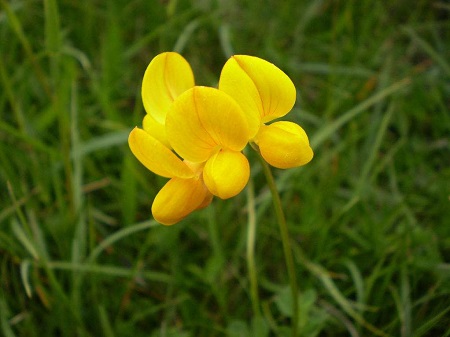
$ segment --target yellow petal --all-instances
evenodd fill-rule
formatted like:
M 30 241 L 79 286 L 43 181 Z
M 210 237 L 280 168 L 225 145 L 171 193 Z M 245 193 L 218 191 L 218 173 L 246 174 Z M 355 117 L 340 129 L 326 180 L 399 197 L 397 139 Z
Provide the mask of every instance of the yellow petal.
M 153 137 L 158 140 L 165 146 L 170 149 L 171 149 L 170 143 L 168 141 L 166 136 L 165 125 L 159 123 L 148 114 L 146 114 L 143 120 L 143 129 Z
M 194 172 L 169 149 L 160 142 L 145 131 L 136 127 L 130 133 L 128 140 L 129 146 L 132 152 L 141 163 L 148 169 L 161 176 L 169 178 L 175 177 L 186 178 L 190 178 L 194 176 Z
M 219 84 L 219 89 L 225 91 L 239 103 L 245 112 L 253 115 L 257 109 L 261 121 L 264 123 L 283 116 L 287 114 L 293 107 L 296 99 L 296 90 L 294 84 L 286 74 L 272 63 L 253 56 L 243 55 L 235 55 L 227 61 L 222 71 Z
M 309 144 L 308 138 L 305 132 L 298 124 L 290 122 L 283 121 L 281 122 L 276 122 L 268 126 L 263 126 L 255 139 L 255 140 L 259 147 L 262 157 L 272 166 L 283 169 L 295 167 L 307 164 L 313 157 L 313 152 Z
M 195 162 L 201 162 L 206 161 L 218 148 L 229 149 L 235 151 L 239 151 L 244 148 L 249 139 L 249 132 L 246 119 L 243 112 L 239 106 L 231 97 L 217 89 L 206 87 L 194 87 L 181 95 L 175 100 L 167 115 L 166 124 L 167 137 L 174 150 L 182 157 L 187 160 Z
M 245 72 L 238 63 L 235 58 L 231 57 L 225 64 L 220 75 L 219 90 L 224 91 L 236 100 L 243 110 L 248 121 L 250 132 L 250 137 L 253 138 L 259 130 L 263 114 L 263 108 L 261 99 L 257 88 L 251 78 Z
M 246 185 L 248 181 L 250 173 L 250 167 L 247 159 L 241 152 L 227 151 L 220 151 L 208 160 L 204 168 L 203 177 L 205 183 L 211 193 L 223 199 L 227 199 L 236 195 L 242 191 Z
M 194 86 L 194 76 L 191 68 L 189 64 L 180 54 L 173 52 L 166 52 L 158 55 L 152 59 L 145 72 L 142 84 L 142 91 L 141 93 L 145 110 L 149 114 L 160 124 L 164 124 L 168 109 L 175 98 L 188 89 Z
M 152 213 L 156 221 L 157 221 L 165 225 L 171 225 L 178 222 L 194 211 L 205 207 L 211 202 L 212 196 L 205 186 L 202 180 L 198 178 L 187 179 L 173 178 L 167 182 L 165 186 L 160 191 L 155 198 L 152 207 Z

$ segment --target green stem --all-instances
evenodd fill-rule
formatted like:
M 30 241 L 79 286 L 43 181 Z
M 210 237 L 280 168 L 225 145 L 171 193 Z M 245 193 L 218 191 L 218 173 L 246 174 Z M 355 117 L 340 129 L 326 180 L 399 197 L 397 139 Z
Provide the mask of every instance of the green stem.
M 260 160 L 268 185 L 272 195 L 273 203 L 280 231 L 284 253 L 285 261 L 288 273 L 291 291 L 292 301 L 292 336 L 297 337 L 298 315 L 299 310 L 298 305 L 298 287 L 295 270 L 295 267 L 290 243 L 288 230 L 280 198 L 273 175 L 269 166 L 265 160 L 260 155 L 259 151 L 257 151 L 259 160 Z
M 248 223 L 246 255 L 247 261 L 247 266 L 249 275 L 250 285 L 250 292 L 253 312 L 255 316 L 260 316 L 260 309 L 258 287 L 256 267 L 254 256 L 255 245 L 256 229 L 256 221 L 255 208 L 254 191 L 253 182 L 250 178 L 247 188 L 247 201 Z

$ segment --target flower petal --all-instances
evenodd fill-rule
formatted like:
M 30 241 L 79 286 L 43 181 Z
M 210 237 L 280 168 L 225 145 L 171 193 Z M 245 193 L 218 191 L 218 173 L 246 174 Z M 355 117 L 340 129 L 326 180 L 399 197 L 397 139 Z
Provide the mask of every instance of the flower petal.
M 129 146 L 132 152 L 141 163 L 148 169 L 161 176 L 169 178 L 175 177 L 184 178 L 191 178 L 194 176 L 194 172 L 169 149 L 160 142 L 145 131 L 136 127 L 130 133 L 128 140 Z
M 143 120 L 143 129 L 153 137 L 160 141 L 163 145 L 170 149 L 171 147 L 169 142 L 168 141 L 166 136 L 165 125 L 163 124 L 158 123 L 155 119 L 152 118 L 150 114 L 146 114 Z
M 156 221 L 157 221 L 165 225 L 172 225 L 181 220 L 194 211 L 206 207 L 211 202 L 212 196 L 205 186 L 202 180 L 198 178 L 186 179 L 174 178 L 169 180 L 156 196 L 152 205 L 152 213 Z
M 174 150 L 182 157 L 187 160 L 195 162 L 202 162 L 207 160 L 218 148 L 229 149 L 235 151 L 239 151 L 244 148 L 249 139 L 249 132 L 247 122 L 243 112 L 237 103 L 229 96 L 223 92 L 213 88 L 196 86 L 179 96 L 174 102 L 167 115 L 166 124 L 166 130 L 168 139 Z
M 250 137 L 253 138 L 256 134 L 260 126 L 263 114 L 263 108 L 261 99 L 256 86 L 252 80 L 239 65 L 235 58 L 231 57 L 225 64 L 220 75 L 219 90 L 224 91 L 236 100 L 245 113 L 248 123 L 250 131 Z
M 229 151 L 220 151 L 208 160 L 204 168 L 203 177 L 205 183 L 211 193 L 225 200 L 238 194 L 243 190 L 247 183 L 250 175 L 250 167 L 247 159 L 241 152 Z
M 168 109 L 175 98 L 188 89 L 194 87 L 194 76 L 191 68 L 189 64 L 180 54 L 173 52 L 166 52 L 158 55 L 152 59 L 145 72 L 142 84 L 141 93 L 145 110 L 149 114 L 160 124 L 164 124 Z
M 259 147 L 262 157 L 272 166 L 283 169 L 295 167 L 307 164 L 313 157 L 313 152 L 309 144 L 308 138 L 304 130 L 298 124 L 285 121 L 272 123 L 271 125 L 262 127 L 255 140 Z
M 283 116 L 287 114 L 293 107 L 296 99 L 296 90 L 294 85 L 288 76 L 281 70 L 273 64 L 257 57 L 245 55 L 235 55 L 227 61 L 222 71 L 219 84 L 219 89 L 225 91 L 237 101 L 246 113 L 253 114 L 257 108 L 260 120 L 264 123 Z

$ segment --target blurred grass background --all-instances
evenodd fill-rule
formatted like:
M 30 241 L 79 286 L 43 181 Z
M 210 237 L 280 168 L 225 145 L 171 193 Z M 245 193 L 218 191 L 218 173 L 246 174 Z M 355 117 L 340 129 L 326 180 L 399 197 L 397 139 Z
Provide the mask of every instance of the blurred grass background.
M 448 1 L 292 0 L 158 0 L 73 1 L 69 0 L 0 0 L 0 285 L 0 334 L 7 336 L 289 336 L 290 299 L 282 249 L 269 194 L 257 161 L 250 154 L 257 215 L 256 260 L 260 284 L 261 314 L 252 312 L 246 263 L 247 196 L 245 192 L 230 200 L 215 200 L 212 205 L 172 227 L 159 226 L 151 219 L 150 204 L 165 180 L 145 170 L 131 154 L 126 143 L 128 133 L 145 116 L 139 92 L 146 65 L 158 52 L 177 50 L 192 64 L 197 84 L 215 86 L 225 60 L 232 54 L 253 54 L 276 64 L 292 78 L 298 90 L 297 104 L 287 118 L 301 124 L 309 135 L 316 155 L 312 162 L 303 168 L 274 171 L 291 231 L 300 289 L 300 336 L 450 336 L 450 112 L 450 5 Z

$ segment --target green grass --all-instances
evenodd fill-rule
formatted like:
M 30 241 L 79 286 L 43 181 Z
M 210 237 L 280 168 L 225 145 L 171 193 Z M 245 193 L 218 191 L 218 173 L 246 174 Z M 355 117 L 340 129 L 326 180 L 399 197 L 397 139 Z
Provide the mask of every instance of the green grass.
M 197 84 L 216 86 L 223 62 L 232 54 L 251 54 L 270 60 L 290 75 L 298 90 L 297 104 L 287 118 L 301 124 L 309 134 L 316 156 L 306 167 L 284 171 L 274 170 L 289 228 L 300 291 L 300 336 L 450 336 L 450 38 L 450 8 L 446 1 L 338 1 L 326 0 L 304 1 L 222 1 L 204 0 L 136 1 L 0 0 L 0 321 L 0 336 L 257 336 L 289 336 L 292 301 L 280 237 L 267 185 L 257 158 L 250 153 L 255 200 L 246 191 L 231 200 L 214 200 L 212 205 L 170 228 L 159 225 L 151 219 L 150 204 L 165 180 L 144 169 L 131 154 L 126 142 L 128 132 L 142 121 L 144 112 L 140 96 L 141 78 L 150 59 L 162 51 L 175 50 L 183 54 L 193 66 Z M 253 206 L 257 224 L 255 254 L 261 315 L 253 310 L 247 266 L 247 213 Z

